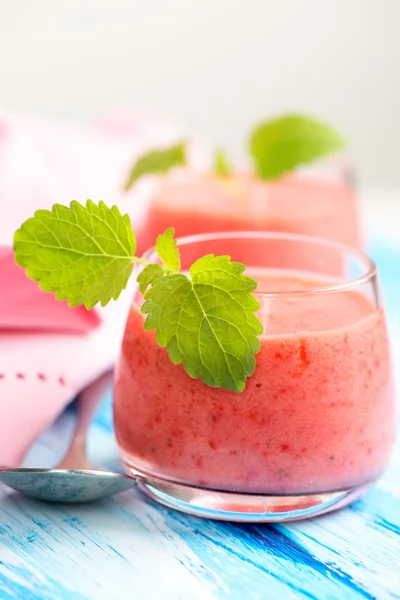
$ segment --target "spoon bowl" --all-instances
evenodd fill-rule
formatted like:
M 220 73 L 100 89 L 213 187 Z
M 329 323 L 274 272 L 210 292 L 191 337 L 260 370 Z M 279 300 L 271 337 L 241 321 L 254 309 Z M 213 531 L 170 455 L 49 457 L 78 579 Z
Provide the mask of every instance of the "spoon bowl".
M 88 429 L 99 401 L 112 382 L 112 374 L 110 370 L 92 383 L 81 392 L 78 401 L 78 414 L 74 434 L 68 452 L 60 464 L 55 468 L 50 469 L 36 468 L 12 468 L 0 467 L 0 482 L 25 495 L 43 501 L 61 503 L 82 503 L 104 499 L 123 491 L 136 484 L 136 479 L 128 475 L 92 468 L 86 454 L 86 445 Z
M 60 503 L 84 503 L 104 499 L 121 492 L 135 485 L 136 480 L 127 475 L 106 471 L 82 469 L 37 469 L 33 468 L 7 469 L 0 468 L 0 481 L 15 490 L 29 497 L 44 501 Z

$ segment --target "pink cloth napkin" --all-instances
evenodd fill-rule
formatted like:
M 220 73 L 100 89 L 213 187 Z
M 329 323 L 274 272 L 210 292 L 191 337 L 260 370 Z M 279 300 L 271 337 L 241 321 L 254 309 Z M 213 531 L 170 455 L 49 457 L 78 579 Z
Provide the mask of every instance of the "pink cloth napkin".
M 89 311 L 81 307 L 70 309 L 66 303 L 56 301 L 53 296 L 42 292 L 13 261 L 12 240 L 14 230 L 38 208 L 50 208 L 55 202 L 68 203 L 73 199 L 83 202 L 88 198 L 119 204 L 121 209 L 130 213 L 133 223 L 140 221 L 140 192 L 128 196 L 121 194 L 121 188 L 132 160 L 148 148 L 177 141 L 182 131 L 166 120 L 114 114 L 96 126 L 78 125 L 54 120 L 0 115 L 0 204 L 1 208 L 0 231 L 0 465 L 17 466 L 37 436 L 43 431 L 82 388 L 112 366 L 117 356 L 131 293 L 127 289 L 116 303 Z

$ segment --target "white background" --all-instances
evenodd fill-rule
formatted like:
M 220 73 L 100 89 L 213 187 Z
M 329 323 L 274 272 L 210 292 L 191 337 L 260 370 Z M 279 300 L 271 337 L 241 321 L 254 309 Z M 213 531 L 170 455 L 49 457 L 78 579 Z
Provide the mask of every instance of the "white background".
M 227 145 L 239 157 L 250 125 L 264 116 L 295 109 L 322 116 L 336 124 L 352 142 L 352 150 L 364 186 L 394 187 L 400 184 L 400 0 L 5 0 L 0 0 L 0 105 L 7 109 L 83 117 L 95 116 L 121 102 L 154 108 L 176 116 L 195 132 L 216 143 Z

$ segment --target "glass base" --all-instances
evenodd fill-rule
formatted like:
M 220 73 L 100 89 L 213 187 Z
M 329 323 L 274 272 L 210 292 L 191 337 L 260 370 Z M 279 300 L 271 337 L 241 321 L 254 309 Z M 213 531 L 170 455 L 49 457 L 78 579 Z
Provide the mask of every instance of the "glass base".
M 169 507 L 195 516 L 212 519 L 239 522 L 283 522 L 310 518 L 336 510 L 350 504 L 364 494 L 369 488 L 371 484 L 362 485 L 351 488 L 322 493 L 312 494 L 286 495 L 262 495 L 220 491 L 184 485 L 149 476 L 134 469 L 130 466 L 126 465 L 131 473 L 137 478 L 139 488 L 149 497 Z

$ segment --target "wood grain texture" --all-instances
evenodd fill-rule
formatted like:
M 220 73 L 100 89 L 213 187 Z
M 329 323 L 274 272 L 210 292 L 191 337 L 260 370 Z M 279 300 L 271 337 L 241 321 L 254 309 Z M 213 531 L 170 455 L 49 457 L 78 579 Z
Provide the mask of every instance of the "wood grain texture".
M 368 494 L 349 508 L 317 519 L 285 525 L 245 525 L 207 521 L 174 512 L 150 502 L 137 491 L 128 491 L 113 499 L 88 506 L 52 506 L 29 500 L 0 487 L 0 598 L 28 600 L 156 599 L 175 600 L 262 600 L 266 598 L 288 600 L 306 598 L 319 600 L 400 599 L 400 447 L 398 443 L 390 467 L 384 476 Z M 400 367 L 400 315 L 398 307 L 400 288 L 400 256 L 378 243 L 372 248 L 381 269 L 390 325 L 393 334 L 396 366 Z M 75 414 L 70 408 L 37 443 L 27 459 L 29 466 L 49 466 L 55 463 L 67 445 Z M 111 426 L 111 394 L 102 404 L 91 432 L 89 448 L 92 460 L 106 464 L 112 468 L 120 468 Z

